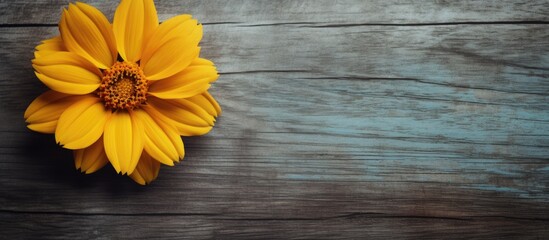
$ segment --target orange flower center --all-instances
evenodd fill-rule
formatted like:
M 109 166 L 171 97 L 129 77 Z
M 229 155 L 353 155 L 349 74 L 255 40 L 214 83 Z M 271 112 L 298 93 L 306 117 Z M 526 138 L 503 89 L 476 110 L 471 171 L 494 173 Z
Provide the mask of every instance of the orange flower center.
M 97 94 L 103 102 L 106 107 L 113 110 L 122 109 L 131 110 L 139 107 L 148 100 L 146 96 L 148 89 L 148 82 L 145 78 L 143 71 L 137 64 L 128 62 L 116 62 L 111 68 L 104 70 L 101 84 L 97 91 Z

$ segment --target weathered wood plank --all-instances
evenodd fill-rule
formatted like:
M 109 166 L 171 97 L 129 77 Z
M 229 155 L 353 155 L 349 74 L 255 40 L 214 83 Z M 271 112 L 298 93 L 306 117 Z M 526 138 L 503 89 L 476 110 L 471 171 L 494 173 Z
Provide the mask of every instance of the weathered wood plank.
M 19 229 L 4 229 L 0 231 L 7 234 L 16 233 L 20 238 L 41 239 L 111 239 L 115 238 L 148 239 L 259 239 L 271 239 L 277 237 L 281 239 L 355 239 L 359 238 L 378 239 L 406 239 L 411 237 L 425 239 L 484 239 L 488 238 L 497 239 L 543 239 L 548 232 L 539 230 L 540 226 L 531 222 L 519 219 L 493 218 L 484 218 L 463 220 L 459 219 L 423 218 L 400 216 L 385 216 L 381 214 L 350 215 L 319 219 L 253 219 L 243 220 L 225 219 L 216 216 L 184 215 L 161 215 L 153 216 L 131 215 L 75 215 L 53 214 L 22 214 L 0 213 L 0 221 L 3 225 L 10 224 L 7 219 L 20 219 Z M 30 228 L 34 231 L 23 231 Z
M 203 55 L 213 60 L 222 74 L 212 91 L 225 110 L 216 127 L 207 137 L 185 138 L 187 153 L 185 161 L 175 168 L 162 168 L 158 181 L 144 188 L 115 175 L 109 167 L 94 175 L 84 176 L 73 170 L 70 153 L 56 147 L 52 136 L 36 134 L 25 129 L 22 114 L 29 102 L 45 89 L 34 76 L 30 64 L 33 48 L 40 40 L 57 34 L 56 27 L 0 27 L 0 140 L 0 222 L 2 234 L 19 234 L 24 238 L 46 237 L 54 238 L 187 236 L 191 238 L 296 238 L 421 237 L 486 238 L 490 237 L 543 238 L 548 236 L 549 206 L 549 60 L 545 53 L 549 52 L 547 24 L 460 24 L 399 26 L 356 24 L 374 22 L 372 16 L 361 18 L 342 4 L 330 9 L 302 2 L 303 11 L 269 12 L 254 5 L 230 4 L 219 8 L 194 3 L 188 5 L 205 22 L 228 22 L 204 26 Z M 456 4 L 439 1 L 449 13 L 466 8 L 471 11 L 460 17 L 456 14 L 436 15 L 433 22 L 456 21 L 545 21 L 544 5 L 534 2 L 505 5 L 507 10 L 497 13 L 489 9 L 503 9 L 498 1 L 480 8 L 482 1 Z M 379 23 L 405 23 L 422 22 L 430 15 L 424 6 L 416 5 L 414 12 L 404 15 L 410 4 L 399 10 L 397 3 L 391 11 L 400 11 L 403 19 L 395 18 L 396 12 Z M 162 16 L 173 15 L 175 10 L 159 7 Z M 321 19 L 324 11 L 332 11 L 341 15 Z M 282 1 L 281 6 L 294 6 L 300 2 Z M 32 17 L 48 24 L 48 17 Z M 265 10 L 274 3 L 261 2 Z M 372 6 L 390 7 L 375 1 Z M 34 8 L 26 6 L 19 9 L 24 12 Z M 517 5 L 534 12 L 520 11 Z M 165 6 L 177 7 L 169 0 Z
M 262 0 L 257 1 L 235 0 L 211 0 L 207 1 L 173 0 L 163 0 L 156 3 L 159 14 L 161 20 L 181 13 L 191 13 L 200 20 L 206 23 L 236 23 L 256 25 L 311 23 L 330 24 L 414 24 L 476 22 L 513 22 L 536 21 L 549 21 L 549 7 L 544 0 L 535 1 L 489 0 L 485 1 L 469 0 L 456 2 L 452 1 L 429 0 L 420 2 L 409 0 L 376 0 L 372 1 L 348 0 L 334 2 L 330 0 L 305 0 L 301 1 L 285 0 L 278 1 Z M 60 11 L 72 1 L 66 0 L 53 1 L 45 0 L 30 1 L 0 1 L 0 24 L 58 24 Z M 86 2 L 100 9 L 111 19 L 119 1 L 90 0 Z

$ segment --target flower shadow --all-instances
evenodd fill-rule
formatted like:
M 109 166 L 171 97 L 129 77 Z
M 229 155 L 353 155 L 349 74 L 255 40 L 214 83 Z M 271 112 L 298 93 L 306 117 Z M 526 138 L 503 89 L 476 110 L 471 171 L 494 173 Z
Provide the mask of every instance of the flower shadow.
M 44 185 L 54 185 L 58 188 L 65 188 L 66 190 L 75 189 L 78 191 L 94 189 L 111 193 L 111 195 L 123 195 L 130 191 L 134 191 L 138 192 L 142 191 L 142 187 L 136 184 L 126 176 L 121 176 L 116 173 L 110 164 L 107 165 L 95 173 L 91 174 L 84 174 L 75 168 L 73 154 L 71 150 L 64 149 L 55 143 L 54 136 L 45 134 L 30 133 L 25 135 L 25 145 L 23 149 L 32 149 L 23 153 L 23 157 L 32 169 L 33 175 L 31 180 L 39 182 L 37 186 Z

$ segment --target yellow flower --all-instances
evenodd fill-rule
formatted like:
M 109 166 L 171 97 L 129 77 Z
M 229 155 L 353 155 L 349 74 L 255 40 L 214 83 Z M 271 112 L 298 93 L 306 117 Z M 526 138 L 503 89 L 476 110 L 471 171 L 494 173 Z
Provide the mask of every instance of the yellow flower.
M 200 49 L 198 45 L 202 37 L 202 26 L 189 15 L 179 15 L 159 24 L 156 9 L 152 0 L 122 0 L 115 13 L 112 25 L 100 11 L 89 5 L 82 3 L 71 4 L 63 12 L 59 25 L 60 36 L 46 40 L 36 47 L 35 57 L 32 61 L 37 78 L 51 89 L 33 101 L 24 114 L 29 129 L 44 133 L 55 133 L 55 140 L 65 148 L 74 150 L 76 168 L 86 173 L 95 172 L 109 162 L 118 173 L 129 175 L 136 182 L 143 185 L 149 183 L 157 177 L 161 163 L 172 166 L 184 157 L 184 148 L 181 136 L 203 135 L 210 131 L 222 109 L 206 90 L 218 77 L 216 69 L 211 61 L 199 57 Z

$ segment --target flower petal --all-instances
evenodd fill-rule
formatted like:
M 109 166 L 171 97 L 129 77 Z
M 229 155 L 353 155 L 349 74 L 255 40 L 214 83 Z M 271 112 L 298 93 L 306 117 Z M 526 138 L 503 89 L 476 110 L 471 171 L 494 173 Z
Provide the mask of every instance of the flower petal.
M 60 93 L 50 90 L 37 97 L 34 101 L 33 99 L 33 101 L 26 110 L 24 114 L 24 118 L 28 120 L 29 117 L 37 112 L 42 108 L 47 106 L 47 105 L 60 99 L 62 99 L 71 96 L 71 95 Z
M 117 9 L 114 16 L 113 29 L 115 34 L 116 42 L 121 57 L 127 61 L 136 62 L 141 58 L 142 51 L 144 43 L 147 41 L 156 29 L 158 25 L 158 21 L 156 9 L 152 0 L 122 0 Z
M 213 119 L 214 118 L 205 112 L 201 112 L 195 108 L 192 110 L 186 109 L 185 105 L 188 101 L 182 103 L 174 100 L 166 100 L 150 97 L 148 102 L 148 106 L 143 108 L 158 122 L 164 122 L 174 127 L 179 135 L 190 136 L 203 135 L 210 131 L 213 125 Z M 207 115 L 211 119 L 205 120 L 201 117 Z M 192 111 L 196 109 L 199 115 L 196 114 Z M 209 124 L 210 121 L 212 124 Z
M 160 98 L 169 99 L 186 98 L 194 96 L 205 91 L 210 87 L 210 83 L 215 81 L 219 76 L 216 69 L 213 65 L 194 65 L 191 62 L 191 65 L 180 72 L 168 78 L 153 82 L 149 89 L 149 94 Z
M 94 74 L 100 78 L 103 77 L 101 71 L 90 62 L 77 54 L 71 52 L 63 51 L 59 51 L 53 53 L 46 56 L 36 58 L 32 60 L 33 65 L 40 66 L 38 67 L 43 67 L 55 65 L 68 65 L 71 67 L 79 67 L 90 72 Z M 62 74 L 61 72 L 57 74 Z M 71 81 L 76 81 L 79 79 Z
M 192 46 L 183 38 L 175 38 L 159 48 L 157 52 L 145 63 L 142 62 L 143 70 L 148 80 L 157 80 L 169 77 L 186 68 L 192 60 L 198 57 L 200 51 L 200 47 Z
M 168 137 L 173 145 L 176 149 L 178 156 L 177 163 L 181 159 L 183 159 L 185 154 L 184 145 L 180 135 L 176 128 L 173 124 L 170 124 L 170 120 L 166 117 L 157 117 L 154 115 L 162 115 L 156 110 L 150 106 L 146 105 L 142 107 L 156 123 L 161 127 L 164 132 Z
M 25 112 L 24 117 L 29 124 L 27 127 L 32 130 L 44 133 L 54 133 L 60 116 L 68 107 L 84 97 L 60 93 L 50 90 L 36 98 L 29 106 Z
M 28 128 L 34 131 L 44 133 L 54 133 L 57 125 L 57 120 L 55 121 L 53 121 L 41 123 L 35 123 L 27 125 Z
M 144 143 L 143 138 L 143 127 L 141 122 L 132 114 L 125 111 L 118 111 L 112 115 L 105 125 L 104 140 L 104 144 L 105 150 L 110 162 L 118 173 L 127 174 L 131 174 L 134 170 L 138 162 L 142 152 Z
M 61 51 L 67 51 L 62 39 L 60 36 L 57 36 L 52 38 L 42 41 L 42 43 L 35 48 L 34 56 L 37 58 L 48 55 L 52 53 L 58 52 Z
M 150 39 L 158 27 L 159 26 L 159 22 L 157 14 L 157 11 L 153 0 L 144 0 L 143 5 L 144 3 L 144 16 L 143 43 L 141 49 L 142 50 Z
M 36 72 L 36 76 L 46 85 L 51 89 L 61 92 L 71 94 L 85 94 L 93 92 L 99 85 L 100 84 L 94 85 L 71 83 L 60 81 L 56 79 L 51 78 L 43 74 Z
M 103 138 L 101 137 L 93 144 L 88 147 L 83 149 L 79 149 L 74 151 L 75 164 L 76 168 L 85 173 L 88 174 L 92 173 L 100 169 L 105 166 L 108 161 L 107 157 L 105 153 L 104 148 Z
M 97 27 L 101 33 L 105 40 L 109 48 L 111 54 L 116 60 L 118 53 L 116 47 L 116 43 L 113 30 L 111 25 L 109 21 L 104 14 L 102 14 L 99 10 L 92 6 L 81 2 L 75 2 L 76 6 L 92 21 Z
M 163 129 L 160 125 L 163 123 L 157 124 L 146 111 L 135 111 L 135 115 L 143 124 L 145 135 L 145 142 L 144 149 L 155 159 L 162 163 L 170 166 L 174 166 L 174 161 L 178 162 L 181 157 L 178 153 L 177 148 L 183 148 L 183 144 L 180 137 L 178 137 L 177 142 L 173 142 L 167 134 L 165 130 L 172 131 L 174 130 L 164 127 Z
M 152 41 L 148 41 L 144 48 L 142 58 L 149 59 L 152 54 L 162 45 L 168 41 L 178 36 L 187 36 L 191 34 L 195 29 L 198 24 L 196 20 L 192 19 L 192 15 L 178 15 L 167 20 L 158 26 L 151 37 Z
M 214 117 L 212 116 L 205 110 L 200 106 L 186 99 L 162 99 L 151 97 L 149 100 L 149 104 L 155 108 L 163 114 L 173 119 L 195 126 L 213 126 L 214 122 Z
M 107 111 L 97 97 L 88 95 L 67 108 L 59 118 L 57 127 L 55 133 L 56 141 L 65 148 L 72 149 L 80 149 L 85 148 L 96 142 L 103 133 L 104 129 L 105 123 L 111 114 L 110 111 Z
M 214 66 L 214 63 L 212 61 L 202 58 L 196 58 L 196 59 L 192 61 L 191 65 L 193 66 L 204 65 L 210 66 Z
M 141 60 L 141 65 L 148 80 L 157 80 L 169 77 L 185 69 L 193 60 L 197 58 L 200 51 L 198 44 L 202 37 L 202 25 L 197 24 L 196 20 L 190 19 L 188 15 L 182 15 L 168 20 L 160 25 L 152 36 L 146 47 Z
M 184 145 L 181 137 L 177 130 L 174 126 L 167 123 L 158 119 L 154 119 L 164 131 L 170 140 L 173 145 L 176 149 L 178 157 L 175 162 L 179 162 L 179 160 L 183 159 L 185 155 Z
M 113 40 L 113 35 L 110 24 L 104 15 L 99 11 L 93 7 L 82 3 L 77 4 L 79 5 L 70 4 L 68 10 L 64 9 L 59 25 L 59 29 L 63 40 L 67 49 L 85 58 L 99 68 L 103 69 L 107 69 L 113 64 L 117 57 Z
M 141 156 L 134 172 L 129 175 L 134 181 L 142 185 L 148 184 L 157 178 L 159 171 L 160 167 L 160 163 L 154 159 L 145 151 L 144 151 Z
M 221 108 L 215 99 L 211 96 L 209 92 L 205 92 L 203 93 L 186 99 L 200 106 L 205 110 L 211 115 L 216 117 L 220 115 L 222 112 Z
M 102 75 L 100 71 L 85 59 L 74 53 L 68 52 L 56 52 L 37 58 L 33 60 L 33 66 L 36 71 L 36 76 L 46 85 L 50 88 L 56 91 L 69 94 L 86 94 L 91 92 L 98 88 L 100 84 Z

